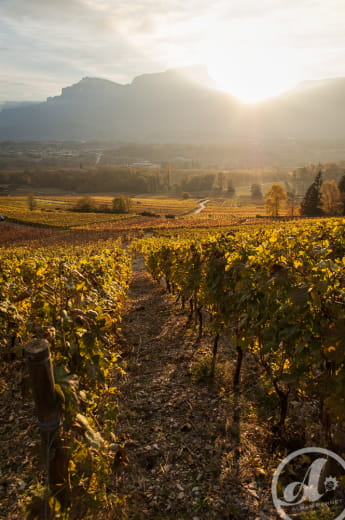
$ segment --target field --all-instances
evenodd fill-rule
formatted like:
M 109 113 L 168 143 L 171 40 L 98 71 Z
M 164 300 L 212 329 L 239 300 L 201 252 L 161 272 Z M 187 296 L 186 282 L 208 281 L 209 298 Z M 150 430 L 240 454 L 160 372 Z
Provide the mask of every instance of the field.
M 306 446 L 327 446 L 344 458 L 344 397 L 345 219 L 266 218 L 263 206 L 236 207 L 230 199 L 211 198 L 199 213 L 201 199 L 135 196 L 130 215 L 70 212 L 76 197 L 43 197 L 38 199 L 36 209 L 29 211 L 25 197 L 0 198 L 0 211 L 7 219 L 0 223 L 0 326 L 0 399 L 3 425 L 0 429 L 3 452 L 1 460 L 0 517 L 9 519 L 114 520 L 237 520 L 277 518 L 271 496 L 272 475 L 286 454 Z M 67 455 L 68 475 L 60 487 L 50 482 L 50 500 L 46 488 L 48 466 L 39 457 L 40 440 L 23 355 L 29 342 L 44 339 L 49 341 L 59 405 L 64 418 L 59 429 Z M 332 519 L 333 506 L 321 503 L 318 513 L 320 520 Z M 343 482 L 340 476 L 338 490 L 331 489 L 326 497 L 343 501 Z M 111 205 L 111 197 L 94 197 L 101 206 Z M 299 519 L 312 520 L 314 512 L 302 511 Z M 307 457 L 303 463 L 307 470 L 312 461 Z
M 234 200 L 221 198 L 191 199 L 174 198 L 161 196 L 153 198 L 133 197 L 129 214 L 115 214 L 108 211 L 111 206 L 112 197 L 100 196 L 92 197 L 101 211 L 88 213 L 71 211 L 80 197 L 72 196 L 40 197 L 35 200 L 35 209 L 29 211 L 26 197 L 0 197 L 0 214 L 4 215 L 7 221 L 41 227 L 61 229 L 69 229 L 110 230 L 121 233 L 127 229 L 131 230 L 150 229 L 168 229 L 220 227 L 232 226 L 238 224 L 263 222 L 265 218 L 265 208 L 261 205 L 237 206 Z M 200 210 L 202 200 L 206 200 L 204 208 Z M 287 211 L 283 209 L 281 215 L 286 215 Z
M 53 201 L 48 198 L 46 203 L 43 198 L 37 201 L 37 208 L 29 211 L 25 198 L 12 198 L 0 199 L 0 212 L 10 221 L 22 224 L 28 224 L 43 227 L 47 227 L 65 229 L 69 229 L 74 227 L 97 223 L 122 220 L 124 218 L 130 218 L 134 215 L 117 215 L 105 213 L 78 213 L 70 211 L 70 199 L 61 198 Z

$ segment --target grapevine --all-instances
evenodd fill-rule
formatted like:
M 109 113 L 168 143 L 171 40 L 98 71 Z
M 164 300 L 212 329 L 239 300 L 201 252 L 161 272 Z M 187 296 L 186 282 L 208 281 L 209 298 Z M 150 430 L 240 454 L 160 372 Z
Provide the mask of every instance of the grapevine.
M 50 342 L 55 374 L 55 387 L 63 414 L 63 440 L 68 451 L 72 492 L 71 511 L 65 511 L 65 519 L 70 514 L 75 518 L 87 518 L 104 502 L 110 511 L 118 499 L 107 492 L 108 481 L 111 477 L 111 460 L 116 454 L 112 448 L 116 439 L 113 433 L 117 412 L 116 393 L 116 377 L 121 371 L 118 361 L 117 337 L 130 276 L 130 258 L 119 242 L 112 241 L 84 247 L 61 248 L 31 251 L 25 248 L 15 248 L 3 251 L 0 269 L 0 327 L 3 332 L 1 336 L 1 355 L 4 360 L 22 356 L 24 345 L 33 338 L 45 338 Z M 77 516 L 76 505 L 81 498 L 83 506 Z M 56 509 L 57 504 L 50 501 L 50 508 Z M 42 509 L 46 499 L 43 494 Z
M 224 330 L 238 351 L 240 363 L 242 350 L 250 353 L 278 396 L 280 414 L 275 426 L 280 432 L 284 427 L 288 413 L 288 400 L 291 392 L 300 399 L 318 400 L 323 431 L 327 444 L 341 442 L 340 432 L 345 410 L 344 400 L 345 362 L 344 354 L 345 260 L 345 223 L 343 219 L 330 219 L 304 223 L 282 223 L 279 228 L 267 227 L 249 232 L 245 230 L 208 236 L 204 241 L 179 238 L 152 238 L 139 241 L 137 246 L 145 256 L 148 269 L 156 280 L 164 277 L 168 290 L 180 294 L 182 301 L 189 299 L 194 313 L 204 312 L 209 317 L 209 325 L 215 334 L 213 373 L 217 348 L 217 336 Z

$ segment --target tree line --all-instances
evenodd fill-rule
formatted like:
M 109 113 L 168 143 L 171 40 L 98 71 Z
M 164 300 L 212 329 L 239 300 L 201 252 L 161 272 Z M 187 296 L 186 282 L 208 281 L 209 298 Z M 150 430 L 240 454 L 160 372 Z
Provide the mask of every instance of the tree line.
M 208 172 L 184 176 L 179 182 L 172 183 L 172 173 L 170 163 L 165 163 L 162 168 L 155 168 L 149 169 L 140 167 L 124 166 L 101 166 L 90 169 L 29 170 L 6 172 L 0 170 L 0 185 L 23 186 L 29 189 L 40 188 L 51 188 L 80 193 L 90 192 L 95 193 L 113 192 L 130 193 L 164 193 L 201 192 L 215 190 L 235 193 L 231 181 L 226 180 L 224 174 L 220 173 L 216 175 Z
M 342 176 L 337 185 L 334 180 L 329 180 L 323 181 L 323 173 L 319 171 L 314 180 L 308 188 L 301 202 L 299 210 L 301 216 L 313 217 L 324 216 L 330 216 L 345 215 L 345 175 Z M 294 210 L 297 209 L 297 197 L 295 191 L 286 192 L 284 188 L 278 184 L 273 184 L 267 193 L 265 198 L 266 210 L 267 214 L 274 216 L 279 216 L 279 212 L 283 204 L 287 202 L 290 207 L 290 213 L 294 214 Z

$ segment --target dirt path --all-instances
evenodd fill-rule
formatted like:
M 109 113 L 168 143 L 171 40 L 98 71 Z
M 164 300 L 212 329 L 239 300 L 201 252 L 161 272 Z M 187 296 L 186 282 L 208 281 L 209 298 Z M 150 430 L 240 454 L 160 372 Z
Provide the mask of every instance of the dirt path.
M 198 214 L 205 209 L 209 201 L 210 200 L 205 200 L 198 203 L 198 205 L 199 207 L 192 212 L 192 214 Z
M 119 467 L 115 483 L 117 491 L 127 496 L 128 519 L 139 520 L 147 519 L 158 520 L 205 520 L 256 519 L 255 500 L 238 482 L 238 470 L 234 456 L 236 444 L 231 433 L 231 405 L 227 396 L 217 388 L 195 382 L 191 376 L 191 369 L 196 362 L 195 334 L 186 328 L 186 316 L 178 312 L 174 303 L 140 266 L 136 265 L 133 281 L 130 290 L 130 300 L 122 331 L 125 339 L 124 354 L 127 375 L 121 389 L 117 436 L 124 441 L 128 465 Z

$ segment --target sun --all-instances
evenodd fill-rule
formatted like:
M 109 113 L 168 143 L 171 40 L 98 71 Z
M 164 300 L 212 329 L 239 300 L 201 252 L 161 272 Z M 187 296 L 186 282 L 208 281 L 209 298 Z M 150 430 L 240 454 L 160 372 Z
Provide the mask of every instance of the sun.
M 226 91 L 245 103 L 257 103 L 280 94 L 292 87 L 295 83 L 295 79 L 292 74 L 283 55 L 279 55 L 279 52 L 271 49 L 237 49 L 230 52 L 226 57 L 224 53 L 213 53 L 213 55 L 208 61 L 209 74 L 213 77 L 219 89 Z

